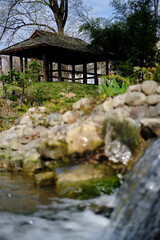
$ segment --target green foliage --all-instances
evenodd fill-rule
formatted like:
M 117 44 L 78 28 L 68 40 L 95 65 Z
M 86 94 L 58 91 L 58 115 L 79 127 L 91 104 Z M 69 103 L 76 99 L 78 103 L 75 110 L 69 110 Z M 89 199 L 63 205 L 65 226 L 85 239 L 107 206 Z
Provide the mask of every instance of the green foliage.
M 153 79 L 156 81 L 160 81 L 160 64 L 156 64 L 154 69 L 153 70 Z
M 52 112 L 64 112 L 71 109 L 72 108 L 72 104 L 79 100 L 80 99 L 85 97 L 94 98 L 96 103 L 97 102 L 99 101 L 98 91 L 98 87 L 95 85 L 77 84 L 62 82 L 33 82 L 27 89 L 23 95 L 20 87 L 6 84 L 7 90 L 7 95 L 4 96 L 13 101 L 18 101 L 15 104 L 14 108 L 17 113 L 18 110 L 18 114 L 21 114 L 25 112 L 29 107 L 34 106 L 42 106 L 42 105 L 49 109 Z M 73 93 L 76 95 L 72 97 L 63 96 L 62 93 Z M 11 95 L 13 90 L 15 91 L 15 95 Z M 94 100 L 93 102 L 93 106 L 91 104 L 91 107 L 95 106 Z M 17 105 L 19 105 L 18 109 Z M 0 111 L 2 110 L 1 108 Z
M 9 83 L 10 81 L 10 76 L 8 75 L 3 74 L 1 75 L 0 76 L 0 81 L 2 81 L 4 83 Z
M 106 53 L 113 53 L 110 57 L 112 61 L 113 70 L 119 72 L 123 73 L 124 76 L 129 76 L 133 71 L 133 66 L 137 66 L 144 67 L 154 66 L 155 60 L 157 57 L 157 49 L 156 44 L 158 40 L 157 35 L 157 23 L 155 19 L 152 4 L 152 0 L 125 1 L 113 0 L 113 5 L 116 11 L 116 16 L 115 21 L 105 22 L 104 20 L 102 21 L 96 19 L 83 25 L 80 30 L 85 34 L 89 34 L 91 42 L 91 46 L 95 48 L 95 49 L 100 48 Z
M 41 69 L 41 64 L 37 61 L 36 60 L 32 61 L 28 66 L 28 69 L 25 70 L 28 75 L 28 78 L 33 82 L 37 82 L 39 78 L 39 76 Z
M 8 72 L 8 75 L 6 75 L 2 74 L 0 78 L 1 81 L 9 84 L 14 86 L 18 86 L 18 87 L 22 88 L 23 95 L 25 90 L 25 89 L 33 83 L 38 81 L 39 75 L 41 69 L 41 65 L 36 61 L 32 61 L 29 65 L 27 69 L 25 69 L 25 72 L 21 72 L 16 70 L 15 69 Z
M 126 79 L 118 75 L 111 75 L 109 81 L 108 77 L 105 77 L 107 85 L 104 83 L 100 84 L 99 87 L 99 94 L 102 95 L 110 96 L 110 97 L 120 94 L 124 94 L 126 91 L 130 83 L 130 82 L 129 78 Z
M 153 67 L 147 67 L 149 68 L 144 67 L 140 67 L 138 66 L 133 68 L 133 73 L 131 77 L 132 77 L 132 81 L 137 82 L 139 82 L 145 80 L 151 80 L 160 81 L 160 64 L 155 64 L 155 66 Z
M 29 108 L 27 104 L 23 104 L 16 106 L 16 108 L 15 108 L 18 114 L 22 114 L 21 115 L 28 111 Z

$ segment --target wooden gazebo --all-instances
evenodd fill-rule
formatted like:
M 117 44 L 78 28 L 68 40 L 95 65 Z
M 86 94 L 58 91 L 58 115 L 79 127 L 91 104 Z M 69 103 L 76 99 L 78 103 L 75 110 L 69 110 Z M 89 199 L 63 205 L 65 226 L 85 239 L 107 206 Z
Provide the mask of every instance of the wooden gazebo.
M 36 30 L 29 39 L 9 47 L 0 51 L 0 55 L 9 55 L 9 69 L 12 70 L 13 68 L 13 56 L 20 57 L 20 71 L 24 71 L 24 66 L 27 67 L 28 59 L 35 58 L 43 61 L 43 77 L 44 81 L 52 81 L 56 77 L 54 73 L 57 72 L 57 78 L 59 81 L 63 81 L 62 75 L 62 64 L 71 65 L 71 70 L 63 70 L 64 71 L 70 73 L 71 77 L 67 79 L 75 83 L 75 74 L 83 74 L 83 83 L 87 83 L 87 79 L 95 78 L 94 84 L 98 85 L 97 62 L 106 61 L 106 72 L 103 74 L 108 74 L 108 57 L 100 51 L 95 52 L 95 51 L 88 47 L 88 44 L 80 39 L 61 35 L 54 33 L 44 31 Z M 94 63 L 94 72 L 87 72 L 87 63 Z M 80 65 L 83 64 L 83 71 L 76 71 L 75 68 L 76 65 Z M 57 63 L 58 65 L 57 71 L 53 69 L 53 63 Z

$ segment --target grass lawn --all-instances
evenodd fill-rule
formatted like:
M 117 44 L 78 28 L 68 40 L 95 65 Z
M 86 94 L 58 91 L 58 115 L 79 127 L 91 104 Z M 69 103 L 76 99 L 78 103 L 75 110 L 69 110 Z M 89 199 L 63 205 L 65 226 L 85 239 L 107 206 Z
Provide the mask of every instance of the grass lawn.
M 60 82 L 39 82 L 33 84 L 26 89 L 25 88 L 25 93 L 26 94 L 22 95 L 22 90 L 19 88 L 14 86 L 8 85 L 7 86 L 7 94 L 1 93 L 1 97 L 2 96 L 10 100 L 12 100 L 12 105 L 14 109 L 17 114 L 22 114 L 27 111 L 28 108 L 34 106 L 44 106 L 50 110 L 52 112 L 64 112 L 70 109 L 73 103 L 77 101 L 82 98 L 86 97 L 96 99 L 94 100 L 98 99 L 98 86 L 93 85 L 89 84 L 83 84 Z M 15 90 L 15 95 L 11 95 L 13 90 Z M 6 105 L 6 100 L 5 103 Z M 7 108 L 6 106 L 5 109 Z

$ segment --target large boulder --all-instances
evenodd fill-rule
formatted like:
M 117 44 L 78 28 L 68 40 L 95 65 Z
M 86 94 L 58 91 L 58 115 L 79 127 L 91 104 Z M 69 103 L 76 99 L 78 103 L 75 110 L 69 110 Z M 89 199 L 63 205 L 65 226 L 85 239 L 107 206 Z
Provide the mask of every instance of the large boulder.
M 99 125 L 97 125 L 91 122 L 87 122 L 89 123 L 76 124 L 72 126 L 66 134 L 66 142 L 68 146 L 68 154 L 79 153 L 81 154 L 87 151 L 92 151 L 102 143 L 101 128 L 100 130 Z

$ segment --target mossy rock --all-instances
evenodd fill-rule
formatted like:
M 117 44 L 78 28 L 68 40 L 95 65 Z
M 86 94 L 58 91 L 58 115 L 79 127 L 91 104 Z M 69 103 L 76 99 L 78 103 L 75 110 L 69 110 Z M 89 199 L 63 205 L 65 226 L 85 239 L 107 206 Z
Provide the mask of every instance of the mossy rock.
M 62 160 L 63 158 L 65 162 L 66 160 L 66 158 L 68 154 L 68 147 L 66 143 L 62 141 L 53 142 L 53 143 L 48 141 L 46 138 L 42 143 L 41 141 L 40 147 L 39 145 L 38 150 L 42 158 L 47 160 L 48 159 L 58 160 L 60 159 Z
M 52 172 L 45 172 L 39 173 L 35 175 L 35 180 L 38 185 L 43 186 L 47 186 L 54 185 L 56 184 L 56 180 L 57 178 L 55 172 L 51 171 Z
M 60 197 L 66 197 L 76 199 L 81 199 L 79 200 L 94 198 L 103 194 L 111 194 L 114 190 L 116 188 L 120 185 L 119 180 L 120 179 L 116 176 L 109 176 L 105 178 L 96 179 L 92 179 L 84 181 L 67 182 L 59 183 L 57 186 L 57 195 Z
M 125 145 L 130 149 L 133 154 L 135 151 L 139 146 L 142 140 L 141 133 L 140 135 L 141 129 L 140 125 L 136 124 L 134 120 L 128 119 L 107 119 L 104 121 L 104 125 L 103 129 L 104 135 L 110 134 L 109 135 L 110 141 L 112 141 L 117 140 L 121 142 Z

